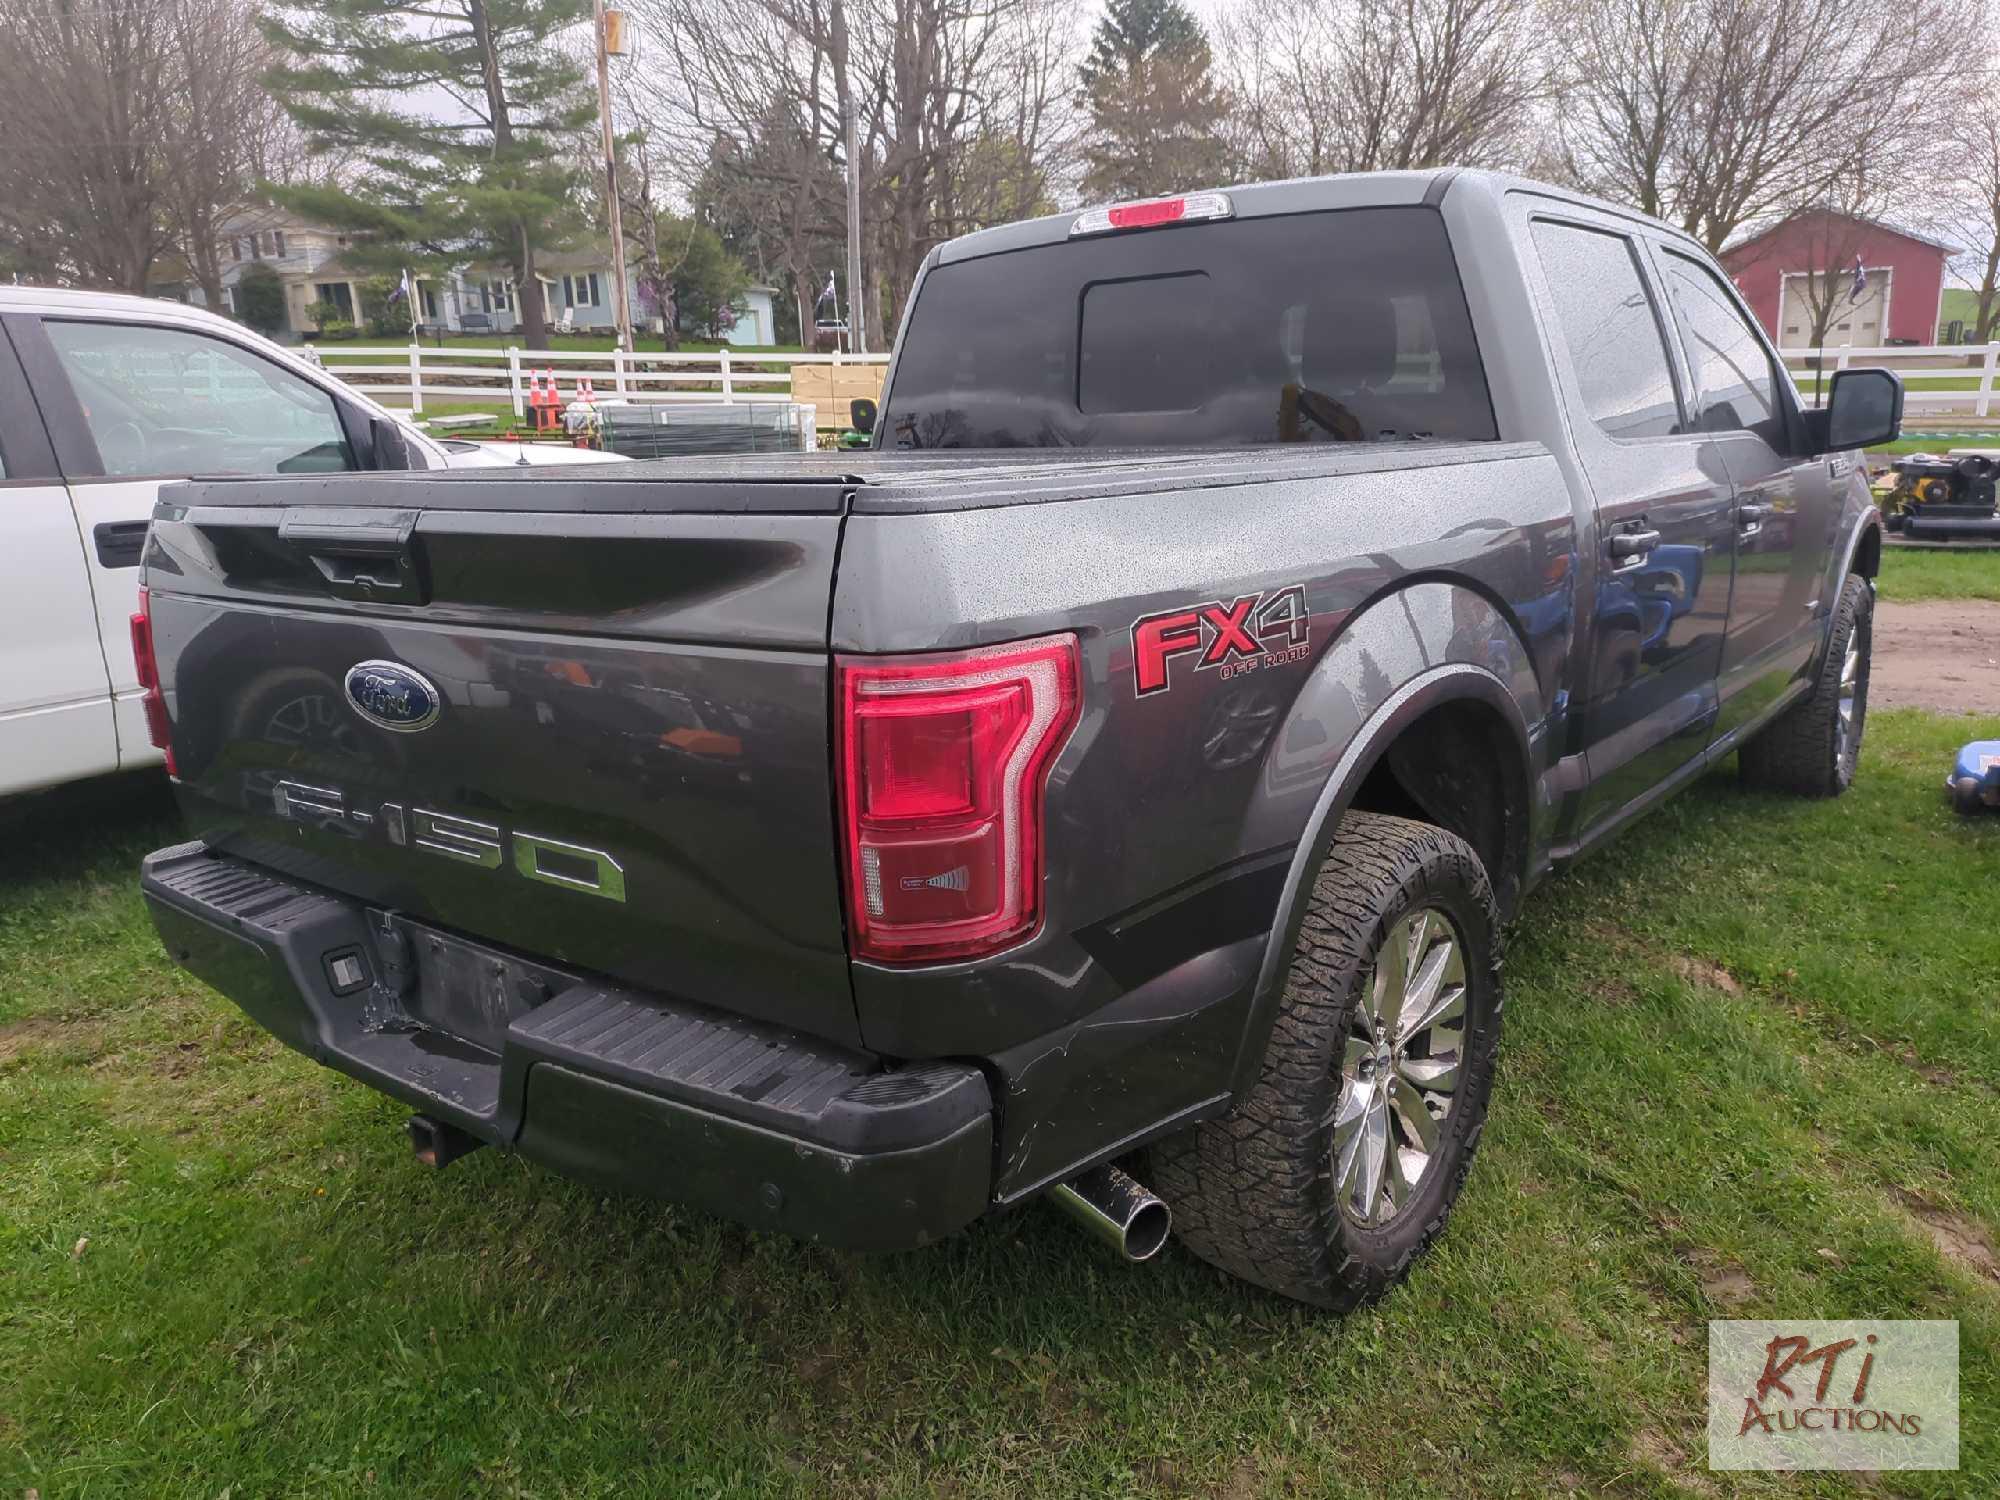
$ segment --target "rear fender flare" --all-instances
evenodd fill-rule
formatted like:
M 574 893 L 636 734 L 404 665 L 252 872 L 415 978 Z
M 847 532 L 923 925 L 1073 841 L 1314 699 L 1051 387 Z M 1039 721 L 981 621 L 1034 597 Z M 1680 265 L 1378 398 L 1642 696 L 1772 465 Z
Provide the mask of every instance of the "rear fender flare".
M 1532 663 L 1521 637 L 1506 616 L 1481 594 L 1462 585 L 1427 581 L 1384 596 L 1355 616 L 1321 658 L 1272 744 L 1245 832 L 1251 840 L 1277 833 L 1280 820 L 1290 825 L 1264 846 L 1291 842 L 1293 849 L 1263 956 L 1231 1085 L 1238 1096 L 1256 1077 L 1312 882 L 1342 817 L 1366 778 L 1401 732 L 1425 714 L 1449 702 L 1471 700 L 1491 706 L 1513 734 L 1526 779 L 1519 792 L 1527 816 L 1513 880 L 1524 883 L 1553 811 L 1537 757 L 1547 712 Z

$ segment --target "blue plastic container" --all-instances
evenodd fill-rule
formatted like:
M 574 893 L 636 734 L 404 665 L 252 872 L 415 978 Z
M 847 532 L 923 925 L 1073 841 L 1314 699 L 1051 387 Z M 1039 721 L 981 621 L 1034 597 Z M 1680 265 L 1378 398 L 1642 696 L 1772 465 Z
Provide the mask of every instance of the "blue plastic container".
M 1971 741 L 1960 750 L 1946 786 L 1959 813 L 1970 814 L 1985 809 L 2000 810 L 2000 740 Z

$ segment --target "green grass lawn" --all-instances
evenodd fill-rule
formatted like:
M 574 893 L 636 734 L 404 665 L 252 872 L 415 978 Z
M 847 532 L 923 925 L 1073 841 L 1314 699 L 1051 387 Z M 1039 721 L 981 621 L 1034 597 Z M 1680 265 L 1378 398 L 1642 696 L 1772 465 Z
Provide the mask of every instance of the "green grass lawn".
M 1949 550 L 1945 548 L 1907 548 L 1885 547 L 1877 584 L 1879 596 L 1885 600 L 1906 601 L 1952 599 L 2000 600 L 2000 551 Z
M 1751 794 L 1715 773 L 1531 902 L 1510 940 L 1507 1038 L 1486 1147 L 1440 1245 L 1381 1306 L 1339 1320 L 1233 1284 L 1171 1246 L 1159 1264 L 1128 1269 L 1041 1205 L 995 1219 L 926 1252 L 871 1259 L 821 1251 L 646 1202 L 608 1199 L 492 1150 L 434 1175 L 413 1162 L 393 1103 L 293 1055 L 163 958 L 133 888 L 139 854 L 179 836 L 159 796 L 33 813 L 0 842 L 0 1447 L 0 1495 L 937 1495 L 1992 1495 L 2000 1476 L 2000 1270 L 1986 1255 L 2000 1220 L 1999 822 L 1955 819 L 1938 788 L 1949 751 L 1985 725 L 1899 713 L 1872 720 L 1860 785 L 1830 805 Z M 1957 1474 L 1734 1476 L 1705 1470 L 1706 1320 L 1715 1316 L 1957 1318 L 1963 1373 L 1962 1469 Z
M 1967 428 L 1962 421 L 1954 424 L 1947 418 L 1936 418 L 1942 426 L 1942 432 L 1953 434 L 1947 437 L 1937 432 L 1910 431 L 1906 419 L 1905 435 L 1893 442 L 1868 449 L 1867 454 L 1874 459 L 1920 452 L 1938 454 L 1954 449 L 2000 445 L 2000 428 L 1995 428 L 1979 437 L 1965 437 L 1962 433 L 1978 430 Z

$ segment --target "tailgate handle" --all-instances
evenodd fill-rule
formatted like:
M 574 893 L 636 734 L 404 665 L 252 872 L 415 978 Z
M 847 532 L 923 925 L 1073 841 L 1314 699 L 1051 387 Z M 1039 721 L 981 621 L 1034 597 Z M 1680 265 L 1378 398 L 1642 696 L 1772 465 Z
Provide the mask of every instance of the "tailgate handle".
M 360 601 L 422 604 L 428 601 L 427 583 L 420 568 L 414 537 L 418 511 L 364 511 L 322 508 L 299 508 L 286 511 L 278 528 L 279 541 L 304 553 L 332 596 Z

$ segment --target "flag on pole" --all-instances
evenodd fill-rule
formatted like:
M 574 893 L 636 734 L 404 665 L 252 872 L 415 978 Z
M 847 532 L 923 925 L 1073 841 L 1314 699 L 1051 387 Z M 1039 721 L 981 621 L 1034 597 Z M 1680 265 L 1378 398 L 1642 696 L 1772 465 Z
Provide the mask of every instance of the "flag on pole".
M 1856 253 L 1849 300 L 1856 303 L 1867 290 L 1867 278 L 1861 255 Z
M 826 283 L 815 304 L 816 308 L 833 302 L 837 307 L 837 293 L 834 274 L 830 271 Z

